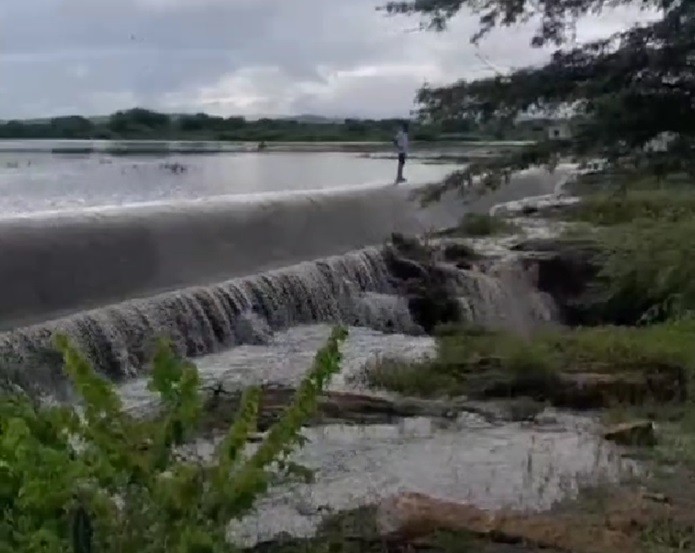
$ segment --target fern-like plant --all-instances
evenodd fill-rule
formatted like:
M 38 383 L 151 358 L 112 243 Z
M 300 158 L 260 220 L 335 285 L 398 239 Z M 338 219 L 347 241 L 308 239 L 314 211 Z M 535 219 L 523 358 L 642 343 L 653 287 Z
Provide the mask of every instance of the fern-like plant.
M 153 419 L 138 418 L 127 413 L 113 385 L 94 372 L 87 360 L 63 336 L 55 340 L 65 360 L 65 367 L 81 400 L 76 405 L 45 406 L 18 394 L 0 398 L 0 552 L 53 553 L 212 553 L 231 549 L 226 530 L 229 520 L 245 515 L 278 475 L 297 474 L 297 467 L 290 462 L 290 454 L 302 443 L 301 428 L 316 409 L 318 398 L 340 366 L 340 346 L 348 334 L 338 327 L 318 353 L 292 404 L 252 455 L 246 455 L 246 443 L 256 427 L 261 396 L 259 388 L 246 391 L 236 419 L 209 462 L 180 455 L 178 448 L 194 437 L 204 407 L 196 366 L 175 356 L 167 342 L 161 342 L 155 356 L 149 388 L 161 399 L 161 413 Z

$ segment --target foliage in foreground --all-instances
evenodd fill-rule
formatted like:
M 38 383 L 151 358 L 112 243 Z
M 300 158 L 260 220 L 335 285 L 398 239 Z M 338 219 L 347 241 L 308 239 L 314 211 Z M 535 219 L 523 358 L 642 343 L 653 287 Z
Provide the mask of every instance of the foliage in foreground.
M 301 473 L 288 457 L 302 441 L 301 426 L 314 413 L 319 395 L 339 368 L 341 357 L 339 348 L 346 336 L 345 330 L 335 329 L 326 346 L 319 351 L 311 369 L 298 390 L 292 404 L 252 455 L 245 452 L 248 437 L 255 430 L 261 391 L 252 388 L 245 393 L 237 418 L 208 462 L 182 453 L 180 447 L 193 438 L 203 406 L 196 366 L 176 358 L 167 344 L 159 345 L 149 386 L 161 399 L 161 413 L 153 420 L 139 419 L 127 414 L 113 386 L 94 372 L 87 361 L 62 337 L 57 342 L 65 360 L 65 367 L 82 401 L 81 409 L 74 406 L 43 406 L 21 396 L 4 397 L 0 403 L 0 504 L 4 505 L 0 522 L 0 552 L 52 553 L 75 552 L 205 553 L 229 550 L 226 533 L 228 520 L 245 515 L 276 478 Z

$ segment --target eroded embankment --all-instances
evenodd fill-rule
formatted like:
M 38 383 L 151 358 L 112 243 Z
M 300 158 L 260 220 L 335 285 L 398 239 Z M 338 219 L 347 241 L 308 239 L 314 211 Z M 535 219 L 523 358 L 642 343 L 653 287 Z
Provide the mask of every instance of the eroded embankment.
M 11 328 L 43 321 L 79 311 L 133 298 L 149 296 L 163 291 L 218 282 L 238 276 L 253 274 L 307 260 L 343 253 L 385 240 L 391 232 L 419 233 L 453 223 L 462 212 L 459 203 L 445 202 L 423 209 L 409 199 L 413 188 L 388 186 L 339 192 L 308 193 L 273 199 L 241 201 L 221 200 L 90 210 L 46 216 L 32 216 L 0 219 L 0 328 Z M 549 191 L 560 176 L 530 172 L 517 177 L 509 187 L 472 205 L 470 209 L 486 210 L 493 202 Z

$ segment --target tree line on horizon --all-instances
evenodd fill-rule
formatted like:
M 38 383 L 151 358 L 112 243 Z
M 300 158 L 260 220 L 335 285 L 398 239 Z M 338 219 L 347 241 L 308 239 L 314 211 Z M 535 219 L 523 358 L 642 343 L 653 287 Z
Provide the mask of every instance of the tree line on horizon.
M 77 115 L 59 117 L 38 121 L 26 121 L 14 120 L 0 123 L 0 139 L 58 139 L 147 140 L 206 140 L 267 142 L 278 141 L 391 141 L 402 119 L 379 119 L 307 120 L 287 118 L 278 119 L 264 118 L 252 120 L 240 116 L 222 117 L 201 113 L 195 114 L 171 115 L 141 108 L 116 112 L 108 117 L 92 119 Z M 504 127 L 479 125 L 467 120 L 437 123 L 418 123 L 411 128 L 411 140 L 428 141 L 454 139 L 459 140 L 532 139 L 544 130 L 542 122 L 522 127 L 510 126 Z

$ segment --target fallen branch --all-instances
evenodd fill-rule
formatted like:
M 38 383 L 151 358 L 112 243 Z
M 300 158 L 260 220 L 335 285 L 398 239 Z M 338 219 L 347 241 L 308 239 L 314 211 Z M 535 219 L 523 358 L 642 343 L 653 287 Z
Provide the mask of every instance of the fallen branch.
M 492 418 L 490 412 L 461 400 L 430 400 L 414 398 L 397 398 L 391 399 L 369 395 L 339 392 L 326 392 L 319 397 L 317 413 L 308 423 L 312 425 L 338 423 L 363 424 L 391 424 L 402 418 L 423 417 L 453 419 L 463 412 L 475 413 L 487 419 Z M 203 430 L 207 431 L 227 427 L 237 411 L 241 397 L 241 391 L 228 391 L 220 385 L 207 390 L 209 396 L 205 403 Z M 294 389 L 279 387 L 264 387 L 262 391 L 262 395 L 259 413 L 259 430 L 263 431 L 283 413 L 294 395 Z

